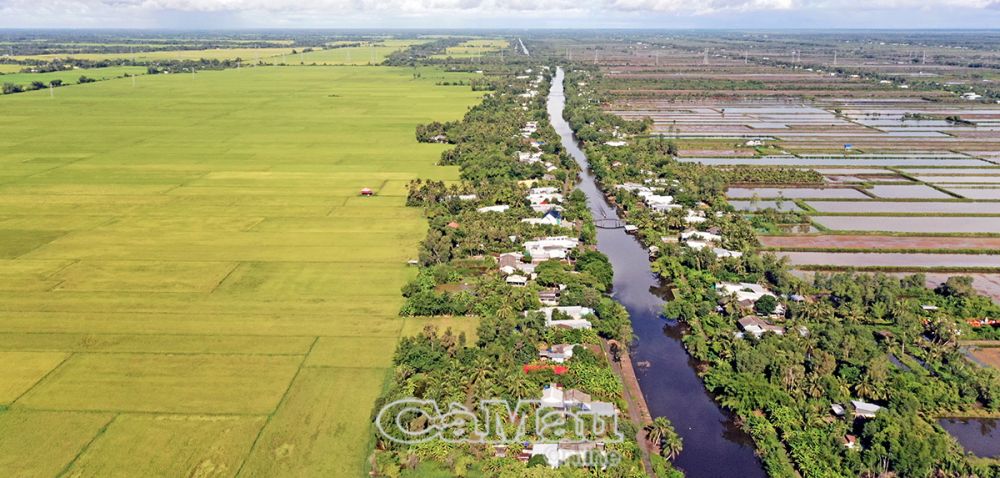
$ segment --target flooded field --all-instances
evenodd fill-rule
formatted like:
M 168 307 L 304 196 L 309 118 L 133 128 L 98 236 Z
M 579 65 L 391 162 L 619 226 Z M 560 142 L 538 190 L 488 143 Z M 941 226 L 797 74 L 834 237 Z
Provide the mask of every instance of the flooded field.
M 764 247 L 775 248 L 805 248 L 828 249 L 985 249 L 1000 250 L 1000 238 L 992 237 L 918 237 L 863 235 L 837 235 L 793 236 L 761 236 L 760 241 Z
M 869 197 L 857 190 L 852 188 L 731 188 L 727 190 L 727 196 L 733 198 L 749 198 L 753 197 L 764 198 L 773 198 L 782 197 L 794 199 L 817 198 L 850 199 L 868 199 Z
M 891 201 L 820 201 L 808 200 L 807 205 L 821 213 L 857 213 L 861 214 L 880 213 L 915 213 L 966 214 L 983 214 L 1000 215 L 1000 203 L 955 201 L 947 202 L 913 202 Z
M 907 174 L 918 175 L 949 175 L 947 176 L 960 175 L 991 176 L 1000 176 L 1000 168 L 907 168 L 902 170 Z
M 792 201 L 783 201 L 781 202 L 770 200 L 750 201 L 738 200 L 728 201 L 736 210 L 747 211 L 757 211 L 767 209 L 773 209 L 783 211 L 800 211 L 803 210 Z
M 926 185 L 875 185 L 868 189 L 869 192 L 881 198 L 892 199 L 948 199 L 953 197 Z
M 939 254 L 917 253 L 837 253 L 815 252 L 779 252 L 779 256 L 787 257 L 793 266 L 815 265 L 826 266 L 857 267 L 944 267 L 967 268 L 1000 268 L 1000 255 L 974 254 Z
M 1000 188 L 958 188 L 950 187 L 946 189 L 965 198 L 981 200 L 1000 200 Z
M 911 158 L 866 159 L 836 158 L 772 157 L 774 158 L 677 158 L 683 162 L 694 162 L 716 166 L 749 165 L 804 166 L 884 167 L 907 166 L 946 166 L 950 167 L 973 166 L 990 166 L 994 164 L 978 159 L 945 159 Z
M 1000 419 L 976 418 L 943 418 L 937 422 L 947 431 L 968 451 L 977 456 L 987 458 L 1000 457 Z
M 1000 343 L 995 343 L 993 347 L 978 347 L 971 352 L 974 358 L 982 364 L 993 368 L 1000 369 Z
M 915 176 L 918 180 L 930 183 L 1000 183 L 1000 175 L 987 175 L 983 176 L 963 175 L 958 176 Z
M 910 233 L 987 233 L 1000 234 L 1000 220 L 994 217 L 931 217 L 871 216 L 826 216 L 818 215 L 812 217 L 815 222 L 831 230 L 844 231 L 876 231 Z

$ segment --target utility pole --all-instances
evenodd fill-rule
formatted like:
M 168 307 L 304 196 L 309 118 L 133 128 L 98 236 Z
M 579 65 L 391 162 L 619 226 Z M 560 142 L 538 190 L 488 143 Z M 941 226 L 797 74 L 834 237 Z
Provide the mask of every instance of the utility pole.
M 834 53 L 833 62 L 833 66 L 837 66 L 837 53 L 838 53 L 835 49 Z
M 595 50 L 594 55 L 594 64 L 596 65 L 598 62 L 598 54 L 597 50 Z
M 922 64 L 926 64 L 926 50 L 923 50 L 922 55 Z
M 744 61 L 745 65 L 748 64 L 748 52 L 746 49 L 744 53 Z
M 708 65 L 708 49 L 704 50 L 703 63 L 704 65 Z
M 54 88 L 50 81 L 49 87 L 50 91 L 50 97 L 54 97 Z

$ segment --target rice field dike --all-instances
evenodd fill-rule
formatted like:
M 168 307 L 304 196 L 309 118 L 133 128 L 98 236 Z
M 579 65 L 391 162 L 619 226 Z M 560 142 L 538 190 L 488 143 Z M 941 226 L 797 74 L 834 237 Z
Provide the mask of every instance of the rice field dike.
M 5 476 L 362 476 L 368 468 L 372 407 L 391 374 L 393 354 L 401 335 L 416 328 L 400 317 L 401 289 L 416 273 L 406 262 L 416 256 L 428 223 L 419 210 L 406 207 L 408 185 L 414 178 L 458 180 L 459 167 L 436 165 L 447 145 L 417 142 L 414 131 L 421 123 L 455 121 L 482 99 L 482 93 L 441 83 L 469 83 L 479 74 L 430 68 L 289 65 L 234 68 L 120 78 L 0 96 L 0 307 L 0 469 Z M 360 197 L 360 189 L 373 189 L 375 197 Z

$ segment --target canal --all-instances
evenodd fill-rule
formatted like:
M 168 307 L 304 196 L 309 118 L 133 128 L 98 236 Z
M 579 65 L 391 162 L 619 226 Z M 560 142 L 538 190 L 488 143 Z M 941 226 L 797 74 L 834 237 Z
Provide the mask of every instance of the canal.
M 598 229 L 598 248 L 609 257 L 614 269 L 614 298 L 628 309 L 636 338 L 630 351 L 641 389 L 653 417 L 667 416 L 683 439 L 683 451 L 674 462 L 690 478 L 741 477 L 745 478 L 766 477 L 761 464 L 755 455 L 752 440 L 739 429 L 706 391 L 695 370 L 695 365 L 683 347 L 681 325 L 662 319 L 661 312 L 663 303 L 662 284 L 650 269 L 647 252 L 638 240 L 619 229 Z M 547 105 L 551 123 L 561 138 L 562 144 L 583 169 L 579 187 L 588 197 L 588 205 L 595 219 L 619 219 L 616 211 L 601 192 L 569 125 L 562 117 L 565 102 L 563 82 L 565 72 L 559 67 L 554 78 Z

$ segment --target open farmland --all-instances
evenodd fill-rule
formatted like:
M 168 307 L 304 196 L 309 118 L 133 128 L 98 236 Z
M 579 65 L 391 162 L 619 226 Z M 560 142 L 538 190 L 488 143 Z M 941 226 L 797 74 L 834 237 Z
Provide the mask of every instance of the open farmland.
M 134 52 L 112 53 L 59 53 L 35 55 L 15 56 L 14 58 L 20 60 L 51 60 L 71 58 L 81 60 L 124 60 L 141 62 L 152 61 L 191 60 L 229 60 L 242 59 L 246 61 L 285 54 L 291 54 L 293 48 L 224 48 L 142 51 L 139 46 Z
M 65 85 L 78 83 L 81 76 L 96 80 L 119 78 L 132 75 L 142 75 L 148 71 L 145 67 L 122 66 L 113 67 L 86 69 L 76 69 L 44 73 L 13 73 L 0 76 L 0 83 L 9 83 L 26 87 L 36 80 L 48 85 L 52 80 L 59 80 Z
M 376 65 L 384 61 L 388 55 L 414 45 L 425 43 L 429 40 L 385 40 L 376 42 L 367 42 L 359 46 L 332 47 L 294 54 L 285 51 L 265 57 L 259 59 L 263 62 L 269 64 L 289 64 L 293 65 L 302 63 L 310 65 L 314 64 L 321 65 Z
M 761 237 L 762 246 L 790 259 L 792 265 L 811 270 L 856 269 L 938 272 L 932 276 L 945 281 L 947 273 L 974 272 L 976 288 L 1000 301 L 996 290 L 1000 225 L 1000 108 L 990 100 L 974 101 L 959 94 L 979 90 L 981 71 L 952 65 L 966 52 L 940 48 L 917 61 L 901 62 L 892 49 L 883 45 L 860 51 L 826 39 L 805 48 L 812 56 L 776 48 L 793 38 L 730 38 L 723 40 L 689 36 L 667 42 L 658 39 L 630 44 L 570 46 L 568 53 L 592 56 L 604 74 L 598 86 L 611 91 L 603 109 L 626 119 L 651 119 L 652 133 L 675 142 L 679 161 L 722 167 L 814 170 L 822 180 L 805 183 L 779 180 L 730 184 L 726 193 L 735 209 L 756 213 L 769 209 L 785 211 L 789 221 Z M 983 57 L 995 58 L 995 52 L 981 51 Z M 954 88 L 933 83 L 947 80 Z
M 474 40 L 469 40 L 455 46 L 447 48 L 444 53 L 438 54 L 431 57 L 442 59 L 446 58 L 461 59 L 468 59 L 481 57 L 485 54 L 495 53 L 507 48 L 509 44 L 508 40 L 494 39 L 478 39 Z
M 185 75 L 157 75 L 61 88 L 54 99 L 44 90 L 0 97 L 0 269 L 0 467 L 11 476 L 111 476 L 123 473 L 147 476 L 361 476 L 369 446 L 369 413 L 387 375 L 397 338 L 414 329 L 398 317 L 401 287 L 412 275 L 405 262 L 413 257 L 426 225 L 419 210 L 405 208 L 405 184 L 414 177 L 456 179 L 458 169 L 435 166 L 444 145 L 417 144 L 413 128 L 422 122 L 458 119 L 480 95 L 467 89 L 434 86 L 439 81 L 469 80 L 470 74 L 413 68 L 295 67 L 242 68 Z M 379 193 L 373 199 L 356 196 L 363 186 Z

